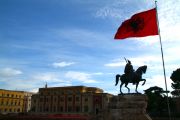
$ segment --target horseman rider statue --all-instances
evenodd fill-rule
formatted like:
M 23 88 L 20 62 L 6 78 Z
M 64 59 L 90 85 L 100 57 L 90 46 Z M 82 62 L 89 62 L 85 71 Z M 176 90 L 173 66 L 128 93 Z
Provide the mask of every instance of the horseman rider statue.
M 134 85 L 135 83 L 135 81 L 133 81 L 133 76 L 134 70 L 130 60 L 127 60 L 125 59 L 127 63 L 124 70 L 125 75 L 127 79 L 133 82 Z

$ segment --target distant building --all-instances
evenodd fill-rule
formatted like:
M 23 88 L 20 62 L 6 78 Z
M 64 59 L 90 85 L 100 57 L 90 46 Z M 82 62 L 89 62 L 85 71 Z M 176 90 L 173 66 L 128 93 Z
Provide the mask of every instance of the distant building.
M 32 93 L 23 91 L 8 90 L 0 89 L 0 113 L 5 113 L 3 114 L 9 113 L 13 113 L 28 112 L 30 110 L 31 106 L 31 99 Z
M 34 93 L 28 92 L 24 92 L 24 107 L 23 105 L 24 109 L 23 107 L 23 112 L 29 112 L 31 109 L 31 98 Z
M 67 114 L 72 113 L 79 114 L 77 113 L 97 114 L 107 108 L 109 101 L 109 100 L 112 96 L 112 95 L 107 93 L 103 93 L 103 90 L 99 88 L 94 87 L 78 86 L 58 87 L 51 87 L 49 88 L 48 89 L 47 84 L 45 88 L 39 88 L 39 92 L 36 94 L 32 95 L 32 105 L 31 110 L 32 112 L 41 113 L 69 113 Z

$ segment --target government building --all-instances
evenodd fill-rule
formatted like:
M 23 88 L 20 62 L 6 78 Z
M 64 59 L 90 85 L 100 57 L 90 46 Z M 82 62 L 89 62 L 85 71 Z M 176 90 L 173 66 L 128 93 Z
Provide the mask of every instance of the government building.
M 31 99 L 32 93 L 30 92 L 21 91 L 9 90 L 0 89 L 0 113 L 4 114 L 11 113 L 17 113 L 26 112 L 30 111 L 31 107 Z
M 32 95 L 32 98 L 31 111 L 35 113 L 44 113 L 49 114 L 53 113 L 58 114 L 85 114 L 97 114 L 108 108 L 107 107 L 110 99 L 113 95 L 111 94 L 105 93 L 104 94 L 102 89 L 94 87 L 78 86 L 57 87 L 47 87 L 47 85 L 46 84 L 45 88 L 39 88 L 39 90 L 37 94 Z

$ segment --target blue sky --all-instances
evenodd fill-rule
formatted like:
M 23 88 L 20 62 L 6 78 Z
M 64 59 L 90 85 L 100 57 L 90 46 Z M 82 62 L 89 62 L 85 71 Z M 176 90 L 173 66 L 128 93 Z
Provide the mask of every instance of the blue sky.
M 106 92 L 117 94 L 119 91 L 119 86 L 114 87 L 116 74 L 123 74 L 124 67 L 126 63 L 124 57 L 130 59 L 135 69 L 142 65 L 148 65 L 147 73 L 142 76 L 147 80 L 146 84 L 142 87 L 139 87 L 139 91 L 144 92 L 142 91 L 152 86 L 159 86 L 165 89 L 159 41 L 159 36 L 153 36 L 141 38 L 129 38 L 122 41 L 115 41 L 113 38 L 120 24 L 125 20 L 129 18 L 134 14 L 139 12 L 153 8 L 155 6 L 153 0 L 70 0 L 1 0 L 0 3 L 0 89 L 23 90 L 36 92 L 39 88 L 43 87 L 47 81 L 49 87 L 60 86 L 69 86 L 76 85 L 93 86 L 101 88 Z M 180 41 L 180 34 L 178 33 L 180 26 L 180 13 L 178 12 L 180 9 L 180 1 L 174 0 L 164 2 L 164 0 L 158 0 L 158 12 L 164 53 L 165 63 L 168 85 L 168 89 L 172 91 L 170 76 L 172 72 L 180 66 L 180 58 L 178 54 Z M 129 85 L 133 93 L 136 86 Z M 127 92 L 125 88 L 123 92 Z

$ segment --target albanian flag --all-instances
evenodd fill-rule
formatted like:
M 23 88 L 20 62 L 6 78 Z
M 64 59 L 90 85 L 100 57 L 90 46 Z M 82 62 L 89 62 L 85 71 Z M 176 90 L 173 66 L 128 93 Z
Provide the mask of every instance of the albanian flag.
M 156 8 L 152 9 L 135 14 L 129 19 L 123 22 L 117 31 L 117 33 L 115 35 L 114 39 L 124 39 L 130 37 L 142 37 L 154 35 L 158 35 L 158 30 L 156 16 L 156 9 L 154 9 Z

